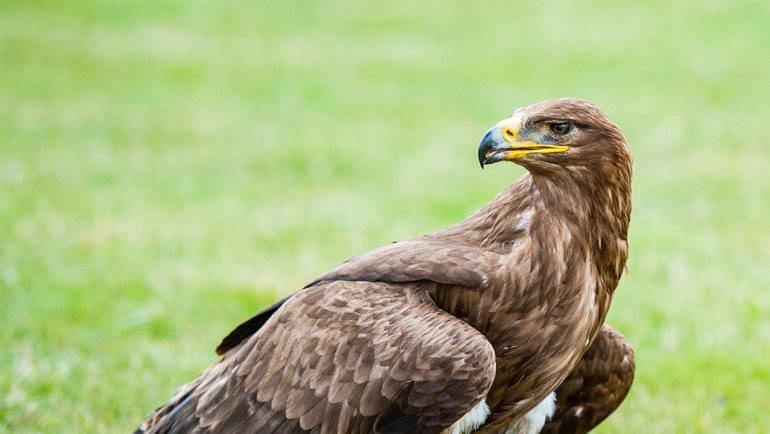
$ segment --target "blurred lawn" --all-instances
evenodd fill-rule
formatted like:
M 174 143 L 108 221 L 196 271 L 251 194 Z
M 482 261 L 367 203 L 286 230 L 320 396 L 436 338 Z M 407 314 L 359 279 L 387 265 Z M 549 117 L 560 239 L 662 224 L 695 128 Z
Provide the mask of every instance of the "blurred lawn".
M 628 336 L 638 353 L 638 380 L 623 408 L 597 431 L 604 433 L 760 432 L 770 427 L 770 156 L 767 123 L 770 118 L 770 2 L 642 2 L 451 2 L 400 0 L 366 6 L 361 2 L 154 1 L 5 1 L 0 4 L 0 319 L 0 432 L 128 432 L 184 382 L 215 360 L 213 348 L 230 329 L 272 300 L 291 291 L 349 257 L 378 245 L 445 227 L 473 212 L 523 171 L 512 164 L 479 171 L 474 151 L 483 130 L 519 106 L 552 97 L 577 96 L 593 100 L 624 128 L 636 156 L 630 268 L 617 293 L 609 322 Z

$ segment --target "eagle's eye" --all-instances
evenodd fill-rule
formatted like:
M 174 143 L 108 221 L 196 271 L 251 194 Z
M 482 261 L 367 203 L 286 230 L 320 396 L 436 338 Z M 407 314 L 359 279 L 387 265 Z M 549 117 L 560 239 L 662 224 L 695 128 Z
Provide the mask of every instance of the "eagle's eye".
M 566 122 L 556 122 L 554 123 L 549 123 L 549 128 L 551 132 L 557 135 L 565 135 L 572 131 L 572 125 Z

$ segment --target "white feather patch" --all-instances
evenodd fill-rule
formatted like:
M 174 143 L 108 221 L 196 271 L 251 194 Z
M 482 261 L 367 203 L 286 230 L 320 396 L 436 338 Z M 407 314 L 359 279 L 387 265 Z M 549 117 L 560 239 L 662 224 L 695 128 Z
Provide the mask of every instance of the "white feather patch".
M 554 414 L 556 407 L 556 397 L 555 392 L 552 392 L 540 403 L 526 414 L 524 417 L 529 420 L 531 429 L 530 433 L 539 433 L 545 424 Z
M 490 413 L 490 410 L 484 398 L 480 402 L 469 411 L 460 419 L 451 426 L 448 430 L 444 431 L 445 434 L 468 434 L 473 432 L 484 423 Z
M 536 406 L 506 429 L 505 434 L 535 434 L 540 433 L 545 424 L 554 414 L 556 407 L 556 396 L 554 391 Z
M 530 225 L 531 219 L 534 214 L 534 209 L 530 208 L 521 213 L 515 227 L 518 231 L 519 230 L 523 231 L 528 229 Z

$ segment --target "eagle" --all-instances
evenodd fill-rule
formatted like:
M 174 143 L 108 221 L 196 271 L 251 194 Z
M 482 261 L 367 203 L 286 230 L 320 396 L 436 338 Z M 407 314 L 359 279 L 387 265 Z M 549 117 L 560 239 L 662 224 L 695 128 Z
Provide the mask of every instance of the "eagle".
M 567 98 L 545 101 L 521 108 L 488 130 L 477 147 L 480 166 L 511 160 L 527 171 L 479 211 L 447 229 L 386 245 L 351 259 L 247 320 L 226 336 L 216 350 L 222 357 L 142 422 L 136 433 L 583 433 L 592 429 L 620 405 L 630 388 L 635 368 L 633 351 L 623 335 L 604 324 L 613 294 L 626 267 L 631 206 L 632 157 L 622 131 L 596 106 L 584 100 Z

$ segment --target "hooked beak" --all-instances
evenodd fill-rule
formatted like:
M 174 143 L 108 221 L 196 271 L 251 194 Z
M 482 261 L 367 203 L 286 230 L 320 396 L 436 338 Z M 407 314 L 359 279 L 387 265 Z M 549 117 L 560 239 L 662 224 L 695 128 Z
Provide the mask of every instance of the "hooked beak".
M 478 148 L 478 157 L 482 170 L 485 165 L 507 160 L 509 161 L 527 157 L 533 154 L 540 154 L 564 152 L 568 150 L 569 146 L 561 145 L 540 144 L 530 140 L 519 140 L 519 134 L 522 123 L 518 116 L 514 116 L 500 122 L 486 132 L 481 141 Z

